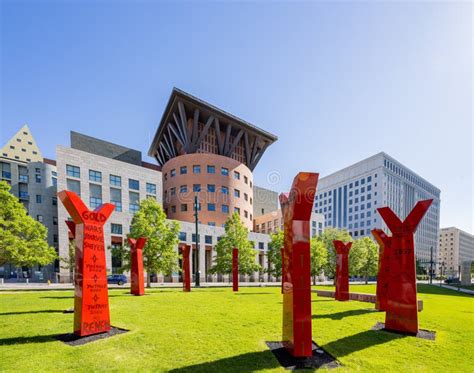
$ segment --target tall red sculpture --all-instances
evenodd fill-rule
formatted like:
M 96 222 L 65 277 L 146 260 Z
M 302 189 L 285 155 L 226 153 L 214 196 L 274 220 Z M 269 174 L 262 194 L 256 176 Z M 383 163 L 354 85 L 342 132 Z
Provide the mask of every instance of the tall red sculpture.
M 114 205 L 108 203 L 101 206 L 94 211 L 90 211 L 75 193 L 68 191 L 60 191 L 58 196 L 71 217 L 74 224 L 68 223 L 69 228 L 73 227 L 76 244 L 75 259 L 75 282 L 74 321 L 74 333 L 83 336 L 110 331 L 110 318 L 109 311 L 105 253 L 103 226 L 114 210 Z
M 128 239 L 131 251 L 131 294 L 138 296 L 144 295 L 144 281 L 143 258 L 143 249 L 146 243 L 147 238 L 141 237 L 137 239 L 129 238 Z
M 279 198 L 284 219 L 284 252 L 282 257 L 283 293 L 283 344 L 294 357 L 303 357 L 312 356 L 312 331 L 311 298 L 310 251 L 310 220 L 319 174 L 314 173 L 300 172 L 294 179 L 290 193 L 280 194 Z
M 191 249 L 190 245 L 183 245 L 182 248 L 182 265 L 183 287 L 183 291 L 186 292 L 190 292 L 191 290 L 191 284 L 190 263 L 190 253 Z
M 336 254 L 336 286 L 335 299 L 341 301 L 345 301 L 349 300 L 349 263 L 348 261 L 349 251 L 352 245 L 352 242 L 345 243 L 339 240 L 334 240 L 333 243 L 335 248 Z
M 390 267 L 391 243 L 391 237 L 386 235 L 384 231 L 380 229 L 372 229 L 372 234 L 376 240 L 379 246 L 379 255 L 378 270 L 376 290 L 376 303 L 375 308 L 380 311 L 386 311 L 387 307 L 388 295 L 389 279 Z
M 378 211 L 381 216 L 392 233 L 389 277 L 388 298 L 385 325 L 385 329 L 411 334 L 418 334 L 418 321 L 415 256 L 414 241 L 414 234 L 419 223 L 432 203 L 432 199 L 419 201 L 404 221 L 402 222 L 391 209 L 387 207 L 379 208 Z
M 233 248 L 232 253 L 232 266 L 233 286 L 233 292 L 237 292 L 239 288 L 239 273 L 238 254 L 238 250 L 237 248 Z

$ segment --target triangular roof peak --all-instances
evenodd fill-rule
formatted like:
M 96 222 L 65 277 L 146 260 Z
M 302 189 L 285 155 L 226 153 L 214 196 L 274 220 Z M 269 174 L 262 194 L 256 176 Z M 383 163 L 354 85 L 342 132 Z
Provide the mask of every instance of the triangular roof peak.
M 0 150 L 0 158 L 4 158 L 27 163 L 30 162 L 42 162 L 43 158 L 41 152 L 38 147 L 27 124 L 25 124 L 14 134 Z

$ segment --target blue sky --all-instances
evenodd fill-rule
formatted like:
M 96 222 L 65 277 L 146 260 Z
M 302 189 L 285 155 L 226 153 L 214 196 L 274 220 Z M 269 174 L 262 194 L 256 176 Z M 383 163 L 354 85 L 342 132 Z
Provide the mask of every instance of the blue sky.
M 473 188 L 472 5 L 468 2 L 325 2 L 289 3 L 260 2 L 231 3 L 217 2 L 5 1 L 1 4 L 1 139 L 3 144 L 23 123 L 28 123 L 45 156 L 55 158 L 55 144 L 69 145 L 69 131 L 73 130 L 139 149 L 146 152 L 172 88 L 176 86 L 277 135 L 280 139 L 267 150 L 254 174 L 255 183 L 280 191 L 288 189 L 295 174 L 302 170 L 319 172 L 323 176 L 384 150 L 442 190 L 441 226 L 457 226 L 473 233 Z

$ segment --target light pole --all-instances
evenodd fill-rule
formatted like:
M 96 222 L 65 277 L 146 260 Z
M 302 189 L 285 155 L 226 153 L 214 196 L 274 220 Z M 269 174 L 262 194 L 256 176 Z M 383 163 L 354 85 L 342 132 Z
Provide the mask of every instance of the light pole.
M 199 241 L 198 220 L 198 197 L 199 196 L 195 195 L 194 205 L 194 209 L 195 215 L 194 213 L 195 221 L 195 232 L 196 230 L 195 237 L 196 261 L 195 281 L 195 285 L 196 287 L 200 287 L 200 281 L 199 260 Z
M 430 251 L 430 270 L 429 283 L 432 284 L 433 274 L 433 246 L 431 246 Z

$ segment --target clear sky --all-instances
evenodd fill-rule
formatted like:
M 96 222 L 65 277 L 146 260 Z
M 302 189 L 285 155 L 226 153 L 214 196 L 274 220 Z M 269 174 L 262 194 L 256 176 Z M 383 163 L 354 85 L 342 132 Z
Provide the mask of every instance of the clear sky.
M 23 123 L 28 123 L 45 157 L 55 158 L 55 145 L 69 145 L 69 131 L 73 130 L 146 151 L 174 85 L 277 135 L 280 139 L 267 150 L 254 174 L 255 184 L 281 191 L 288 189 L 297 171 L 315 171 L 324 176 L 381 151 L 386 152 L 441 189 L 441 226 L 458 226 L 473 233 L 473 111 L 472 4 L 468 2 L 344 2 L 278 3 L 261 1 L 240 3 L 208 2 L 100 1 L 2 1 L 1 6 L 1 139 L 2 145 Z

